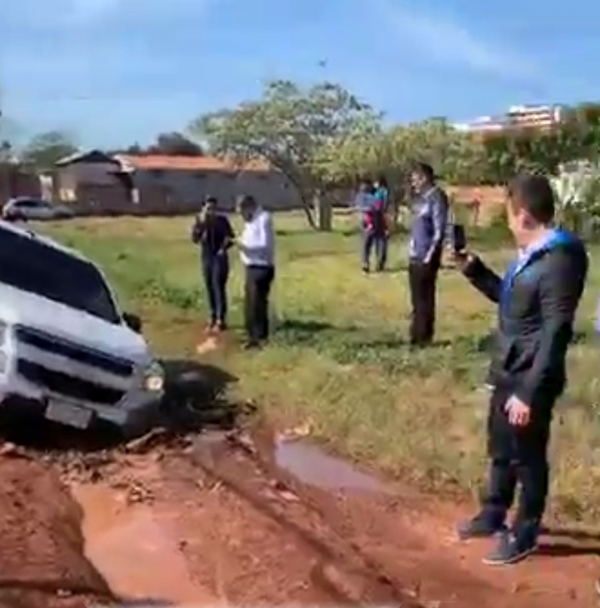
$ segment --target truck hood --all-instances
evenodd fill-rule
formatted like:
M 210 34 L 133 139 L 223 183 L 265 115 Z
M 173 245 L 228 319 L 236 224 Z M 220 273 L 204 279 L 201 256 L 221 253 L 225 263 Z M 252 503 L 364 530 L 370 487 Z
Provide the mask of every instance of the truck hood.
M 82 311 L 77 310 L 35 294 L 19 290 L 0 283 L 0 320 L 11 325 L 18 324 L 38 329 L 47 333 L 80 345 L 109 354 L 114 354 L 138 364 L 145 364 L 152 357 L 145 339 L 125 325 L 115 325 Z

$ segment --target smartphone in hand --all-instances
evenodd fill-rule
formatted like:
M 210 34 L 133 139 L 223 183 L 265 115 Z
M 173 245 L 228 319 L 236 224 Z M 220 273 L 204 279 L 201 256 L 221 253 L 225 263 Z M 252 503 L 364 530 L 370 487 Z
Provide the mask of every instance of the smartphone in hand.
M 466 232 L 463 225 L 459 224 L 453 224 L 452 228 L 451 233 L 452 246 L 455 253 L 459 253 L 465 250 L 467 246 Z

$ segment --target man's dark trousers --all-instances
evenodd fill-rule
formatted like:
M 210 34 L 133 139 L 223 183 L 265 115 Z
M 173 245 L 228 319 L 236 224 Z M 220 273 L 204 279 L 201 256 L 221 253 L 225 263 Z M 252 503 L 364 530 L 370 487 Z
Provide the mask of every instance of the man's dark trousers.
M 435 329 L 437 276 L 440 268 L 441 254 L 436 254 L 428 264 L 416 259 L 411 259 L 409 263 L 409 283 L 412 311 L 409 333 L 411 345 L 424 346 L 432 342 Z
M 367 230 L 363 231 L 362 246 L 362 263 L 364 271 L 370 269 L 370 260 L 373 249 L 375 249 L 376 263 L 376 267 L 377 271 L 382 271 L 385 267 L 387 259 L 388 238 L 386 234 Z
M 218 322 L 225 323 L 228 309 L 226 287 L 229 274 L 229 261 L 226 254 L 218 253 L 203 256 L 202 261 L 203 272 L 211 315 L 212 322 Z
M 274 266 L 246 266 L 245 287 L 245 324 L 249 342 L 256 344 L 265 341 L 269 335 L 269 296 L 271 287 L 274 277 Z
M 547 456 L 550 428 L 555 397 L 550 396 L 534 406 L 532 419 L 526 427 L 516 427 L 510 424 L 505 409 L 505 405 L 514 392 L 510 387 L 496 387 L 492 392 L 488 421 L 488 454 L 490 458 L 490 466 L 488 487 L 483 499 L 483 510 L 489 521 L 503 524 L 514 501 L 517 484 L 521 485 L 521 490 L 515 522 L 515 532 L 530 530 L 536 536 L 544 512 L 548 491 L 549 470 Z

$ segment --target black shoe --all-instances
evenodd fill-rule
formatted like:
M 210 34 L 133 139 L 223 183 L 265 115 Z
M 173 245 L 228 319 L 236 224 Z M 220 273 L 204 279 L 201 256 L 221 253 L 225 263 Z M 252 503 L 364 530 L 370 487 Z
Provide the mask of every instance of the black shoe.
M 493 550 L 483 559 L 483 563 L 489 565 L 510 565 L 515 564 L 523 560 L 536 551 L 538 546 L 537 539 L 537 535 L 528 533 L 522 533 L 516 534 L 511 531 L 507 531 L 500 536 L 497 547 Z
M 262 346 L 261 342 L 254 340 L 249 340 L 245 342 L 243 346 L 244 350 L 257 350 L 261 348 L 262 348 Z
M 477 538 L 487 538 L 492 537 L 499 533 L 506 532 L 506 524 L 499 518 L 494 518 L 487 514 L 481 513 L 472 519 L 459 525 L 457 529 L 459 539 L 464 541 Z
M 371 274 L 370 273 L 370 268 L 368 266 L 363 266 L 362 271 L 365 275 Z

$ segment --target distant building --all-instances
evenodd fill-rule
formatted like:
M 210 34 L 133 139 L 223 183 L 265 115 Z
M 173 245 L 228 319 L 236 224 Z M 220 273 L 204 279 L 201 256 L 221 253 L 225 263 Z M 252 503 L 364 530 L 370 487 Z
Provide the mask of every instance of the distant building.
M 533 128 L 546 129 L 551 128 L 561 123 L 564 119 L 564 107 L 559 105 L 518 105 L 511 106 L 505 114 L 495 117 L 485 116 L 466 123 L 458 123 L 453 126 L 462 131 L 477 133 L 496 132 L 500 132 L 505 130 L 523 128 Z
M 241 166 L 218 158 L 202 156 L 130 155 L 110 156 L 96 150 L 63 158 L 56 164 L 54 193 L 60 201 L 72 201 L 83 213 L 110 213 L 161 214 L 184 213 L 197 210 L 207 195 L 216 195 L 224 209 L 233 209 L 236 197 L 241 194 L 251 194 L 266 207 L 273 209 L 293 209 L 301 206 L 301 200 L 297 190 L 282 173 L 261 162 L 250 162 Z
M 499 117 L 483 116 L 469 122 L 461 123 L 456 123 L 452 126 L 458 130 L 468 132 L 503 131 L 507 126 L 505 117 Z

